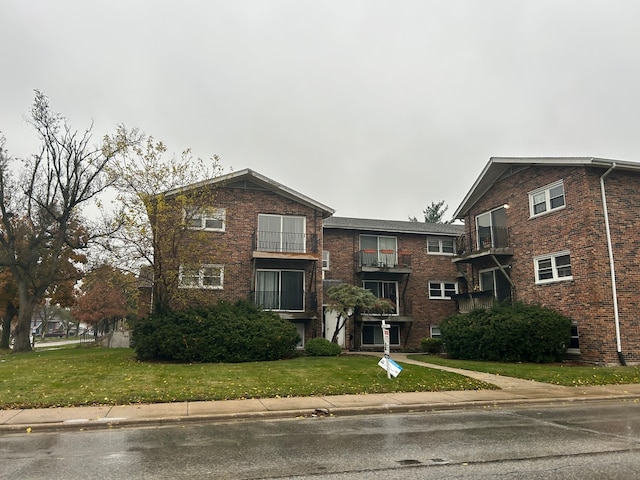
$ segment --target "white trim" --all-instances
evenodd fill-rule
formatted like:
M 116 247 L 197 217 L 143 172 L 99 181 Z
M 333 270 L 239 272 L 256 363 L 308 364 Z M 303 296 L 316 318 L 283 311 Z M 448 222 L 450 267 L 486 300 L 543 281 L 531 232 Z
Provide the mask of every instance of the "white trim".
M 455 294 L 459 293 L 458 292 L 458 285 L 457 281 L 447 281 L 430 280 L 428 283 L 428 287 L 429 299 L 450 300 L 451 298 L 450 296 L 446 296 L 445 292 L 446 292 L 445 284 L 454 285 Z M 432 287 L 431 289 L 431 284 L 435 284 L 439 285 L 439 290 L 441 295 L 437 296 L 433 296 L 431 293 Z
M 440 255 L 451 256 L 455 255 L 456 245 L 456 240 L 454 237 L 438 236 L 427 236 L 427 255 Z M 450 240 L 452 243 L 452 252 L 443 252 L 443 240 Z M 438 241 L 438 251 L 430 251 L 429 241 Z
M 178 287 L 184 289 L 197 289 L 220 290 L 224 289 L 224 265 L 216 264 L 203 264 L 197 269 L 198 275 L 197 284 L 183 284 L 183 279 L 186 271 L 195 273 L 196 269 L 185 269 L 182 264 L 179 269 Z M 219 269 L 219 285 L 204 285 L 204 279 L 210 277 L 205 277 L 205 269 L 209 269 L 207 268 Z M 211 276 L 211 278 L 215 278 L 215 276 Z
M 200 226 L 188 225 L 187 228 L 191 230 L 213 231 L 222 232 L 226 232 L 226 209 L 224 208 L 205 207 L 196 209 L 191 220 L 200 219 Z M 212 220 L 221 221 L 223 225 L 219 228 L 213 227 L 207 227 L 207 220 Z M 183 221 L 187 222 L 187 213 L 185 208 L 183 211 Z
M 536 218 L 543 215 L 563 209 L 566 207 L 566 193 L 563 180 L 560 180 L 553 183 L 528 192 L 530 218 Z M 563 201 L 563 205 L 553 208 L 551 204 L 550 190 L 558 187 L 562 186 L 563 194 L 562 192 Z M 538 195 L 543 193 L 545 198 L 544 197 L 545 210 L 536 214 L 534 211 L 534 196 Z
M 567 250 L 549 254 L 541 255 L 534 257 L 534 261 L 535 283 L 539 285 L 542 284 L 573 280 L 573 275 L 563 276 L 558 276 L 558 267 L 556 264 L 557 257 L 568 256 L 571 262 L 570 252 Z M 539 278 L 540 266 L 540 260 L 550 260 L 550 266 L 546 268 L 551 270 L 552 278 L 541 279 Z M 569 268 L 571 268 L 571 263 L 569 263 Z

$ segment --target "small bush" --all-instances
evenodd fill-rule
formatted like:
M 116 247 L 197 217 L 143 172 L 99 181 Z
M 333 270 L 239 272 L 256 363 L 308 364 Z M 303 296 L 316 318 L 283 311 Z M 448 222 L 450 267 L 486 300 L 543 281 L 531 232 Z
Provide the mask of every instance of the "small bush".
M 421 350 L 426 353 L 433 354 L 437 354 L 442 353 L 443 347 L 443 341 L 439 338 L 422 338 L 420 344 L 421 342 Z
M 227 362 L 232 363 L 275 360 L 293 356 L 296 346 L 300 339 L 295 326 L 272 312 L 263 311 L 256 306 L 246 301 L 240 301 L 233 304 L 222 302 L 214 307 L 188 310 L 154 315 L 136 322 L 133 331 L 133 345 L 137 358 L 143 360 L 159 360 L 183 362 Z
M 477 310 L 467 314 L 459 314 L 444 319 L 440 325 L 442 336 L 448 354 L 451 358 L 511 362 L 527 362 L 542 363 L 560 360 L 561 356 L 566 350 L 570 337 L 571 320 L 555 311 L 536 305 L 516 304 L 512 305 L 498 305 L 489 310 Z
M 312 338 L 306 342 L 305 346 L 305 350 L 308 355 L 313 356 L 339 356 L 341 353 L 341 347 L 336 343 L 334 343 L 324 338 Z

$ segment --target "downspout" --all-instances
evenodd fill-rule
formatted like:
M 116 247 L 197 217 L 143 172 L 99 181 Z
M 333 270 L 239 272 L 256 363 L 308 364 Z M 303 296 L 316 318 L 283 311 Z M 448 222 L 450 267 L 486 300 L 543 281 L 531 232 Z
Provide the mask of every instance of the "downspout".
M 606 199 L 605 185 L 604 180 L 616 167 L 615 161 L 611 166 L 600 178 L 601 195 L 603 204 L 608 251 L 610 265 L 612 288 L 612 292 L 616 338 L 617 353 L 619 361 L 622 366 L 626 366 L 626 362 L 622 353 L 619 316 L 617 296 L 617 285 L 615 271 L 615 267 L 610 228 L 608 211 Z

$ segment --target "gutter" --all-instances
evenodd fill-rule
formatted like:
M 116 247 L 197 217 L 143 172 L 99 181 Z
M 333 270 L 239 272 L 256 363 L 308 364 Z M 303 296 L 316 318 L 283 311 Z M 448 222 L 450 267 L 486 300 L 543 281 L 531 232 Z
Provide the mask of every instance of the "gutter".
M 612 295 L 614 311 L 614 317 L 616 337 L 617 353 L 619 361 L 622 366 L 627 366 L 622 352 L 618 304 L 617 297 L 617 285 L 615 271 L 615 266 L 610 229 L 608 209 L 606 199 L 605 185 L 604 180 L 616 167 L 616 163 L 614 161 L 610 167 L 600 178 L 600 182 L 601 194 L 603 205 L 607 243 L 609 259 L 611 275 L 612 289 Z

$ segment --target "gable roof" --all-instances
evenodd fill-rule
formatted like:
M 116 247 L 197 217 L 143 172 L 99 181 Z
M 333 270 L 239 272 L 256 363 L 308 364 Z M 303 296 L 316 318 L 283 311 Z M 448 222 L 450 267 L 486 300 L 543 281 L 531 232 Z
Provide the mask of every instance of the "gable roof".
M 314 209 L 322 211 L 323 217 L 331 216 L 334 212 L 333 209 L 273 180 L 250 169 L 244 169 L 239 171 L 219 176 L 189 185 L 168 191 L 165 195 L 170 196 L 186 191 L 211 186 L 218 187 L 251 189 L 262 190 L 267 190 Z
M 606 169 L 613 167 L 617 169 L 640 171 L 640 163 L 591 157 L 491 157 L 489 161 L 453 215 L 454 219 L 462 219 L 475 203 L 498 181 L 513 172 L 530 166 L 579 166 Z
M 390 233 L 406 233 L 426 235 L 453 235 L 458 236 L 464 233 L 464 225 L 458 225 L 405 221 L 383 220 L 354 218 L 340 217 L 328 217 L 323 222 L 323 228 L 366 231 L 372 231 Z

